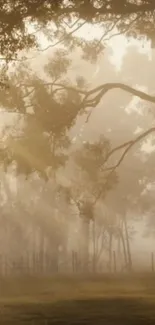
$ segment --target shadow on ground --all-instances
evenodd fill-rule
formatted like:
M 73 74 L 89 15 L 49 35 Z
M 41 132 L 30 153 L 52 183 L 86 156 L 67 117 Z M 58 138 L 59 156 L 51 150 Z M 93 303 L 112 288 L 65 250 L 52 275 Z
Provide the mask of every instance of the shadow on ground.
M 5 306 L 1 307 L 0 325 L 11 325 L 15 324 L 18 325 L 27 324 L 48 325 L 52 324 L 73 325 L 87 325 L 85 324 L 94 325 L 139 325 L 137 324 L 146 325 L 155 324 L 155 311 L 154 304 L 148 304 L 140 299 L 131 299 L 117 298 L 113 299 L 109 299 L 95 300 L 77 300 L 52 304 L 27 305 Z

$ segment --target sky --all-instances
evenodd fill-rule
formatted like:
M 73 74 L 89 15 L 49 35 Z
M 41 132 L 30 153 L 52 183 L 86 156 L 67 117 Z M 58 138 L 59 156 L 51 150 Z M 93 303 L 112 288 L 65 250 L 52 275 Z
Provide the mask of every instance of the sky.
M 106 44 L 107 43 L 112 48 L 111 61 L 116 67 L 116 69 L 120 69 L 121 67 L 122 61 L 127 49 L 131 44 L 136 46 L 139 47 L 139 51 L 143 53 L 145 53 L 150 56 L 150 60 L 151 58 L 151 51 L 149 51 L 150 47 L 150 43 L 149 41 L 145 41 L 145 43 L 135 40 L 134 39 L 129 42 L 125 36 L 124 35 L 120 35 L 112 37 L 112 33 L 111 38 L 111 39 L 104 43 Z M 91 40 L 95 38 L 101 39 L 103 32 L 99 27 L 88 25 L 87 26 L 83 26 L 79 31 L 74 34 L 83 38 L 83 34 L 86 39 Z M 115 34 L 116 32 L 117 31 L 112 32 Z
M 130 41 L 123 35 L 112 36 L 117 32 L 114 29 L 113 34 L 109 34 L 109 41 L 107 37 L 106 36 L 107 41 L 105 41 L 105 45 L 106 45 L 110 46 L 112 50 L 111 57 L 111 62 L 115 65 L 116 69 L 120 69 L 121 67 L 122 61 L 127 49 L 130 45 L 136 45 L 141 53 L 145 53 L 151 60 L 151 53 L 150 42 L 145 40 L 145 42 L 141 41 L 137 41 L 136 39 L 130 39 Z M 102 37 L 103 31 L 100 27 L 94 26 L 90 24 L 86 24 L 73 34 L 74 35 L 88 40 L 99 39 Z M 50 43 L 44 35 L 39 33 L 38 36 L 41 46 L 42 49 L 44 49 L 50 45 L 49 50 L 50 51 L 52 46 L 55 50 L 55 46 L 53 47 L 53 46 L 56 42 Z M 48 54 L 48 50 L 44 52 L 46 56 Z M 67 31 L 70 32 L 70 29 Z

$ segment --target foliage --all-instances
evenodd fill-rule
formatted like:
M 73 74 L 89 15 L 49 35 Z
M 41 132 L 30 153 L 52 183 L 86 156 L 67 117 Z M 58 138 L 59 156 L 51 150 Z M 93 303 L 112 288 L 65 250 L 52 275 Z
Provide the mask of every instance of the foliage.
M 154 16 L 155 4 L 153 0 L 130 1 L 126 0 L 102 0 L 98 1 L 82 0 L 79 1 L 71 0 L 67 2 L 63 0 L 52 1 L 48 0 L 42 0 L 38 1 L 34 0 L 9 0 L 7 1 L 1 0 L 0 5 L 0 54 L 8 60 L 13 59 L 16 57 L 18 51 L 30 49 L 34 46 L 37 46 L 36 30 L 41 29 L 54 40 L 56 35 L 58 36 L 58 41 L 62 40 L 62 33 L 68 37 L 72 34 L 72 30 L 68 32 L 69 28 L 81 20 L 85 23 L 92 23 L 104 28 L 104 33 L 108 35 L 108 30 L 118 29 L 120 33 L 124 33 L 128 32 L 128 36 L 138 37 L 142 35 L 148 37 L 154 41 Z M 33 26 L 35 31 L 34 33 L 30 31 L 29 24 Z
M 67 88 L 68 80 L 64 77 L 71 62 L 66 56 L 66 52 L 62 51 L 58 52 L 56 51 L 54 55 L 46 65 L 44 70 L 48 79 L 47 83 L 29 70 L 29 66 L 19 65 L 19 69 L 14 71 L 11 76 L 9 82 L 9 90 L 1 91 L 0 103 L 3 109 L 7 109 L 8 112 L 16 114 L 17 121 L 14 125 L 14 132 L 11 125 L 11 135 L 7 129 L 5 133 L 7 139 L 1 149 L 1 160 L 5 167 L 15 161 L 18 173 L 23 173 L 27 176 L 32 173 L 37 172 L 44 177 L 48 178 L 50 169 L 55 170 L 66 163 L 67 152 L 70 142 L 68 135 L 68 131 L 73 126 L 78 114 L 82 108 L 81 103 L 81 95 L 73 90 L 70 83 Z M 82 80 L 83 86 L 84 88 L 84 80 Z

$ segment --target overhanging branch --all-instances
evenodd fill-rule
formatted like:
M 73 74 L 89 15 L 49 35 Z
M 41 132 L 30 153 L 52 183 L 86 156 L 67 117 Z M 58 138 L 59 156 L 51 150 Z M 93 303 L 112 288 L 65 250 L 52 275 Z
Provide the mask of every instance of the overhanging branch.
M 138 97 L 143 100 L 148 101 L 152 103 L 155 103 L 155 96 L 148 94 L 145 92 L 132 87 L 132 86 L 126 84 L 120 83 L 106 83 L 99 86 L 89 91 L 83 90 L 80 89 L 75 87 L 69 86 L 65 86 L 64 84 L 58 83 L 49 82 L 47 83 L 43 82 L 43 85 L 46 86 L 52 85 L 57 88 L 57 91 L 64 89 L 80 93 L 83 95 L 82 103 L 85 108 L 88 107 L 94 107 L 98 105 L 104 95 L 109 91 L 115 89 L 119 89 L 129 93 L 134 96 Z M 29 83 L 26 84 L 24 83 L 19 86 L 22 86 L 26 88 L 36 88 L 39 87 L 33 84 L 34 83 L 28 84 Z M 94 96 L 92 99 L 89 99 L 89 97 Z
M 128 85 L 121 83 L 106 83 L 87 92 L 83 102 L 86 106 L 87 107 L 94 107 L 98 105 L 104 95 L 109 91 L 114 89 L 118 89 L 122 90 L 142 99 L 143 100 L 148 101 L 152 103 L 155 103 L 155 96 L 150 95 L 145 92 L 142 91 L 134 88 Z M 91 99 L 88 98 L 91 96 L 92 96 L 95 95 L 95 97 Z

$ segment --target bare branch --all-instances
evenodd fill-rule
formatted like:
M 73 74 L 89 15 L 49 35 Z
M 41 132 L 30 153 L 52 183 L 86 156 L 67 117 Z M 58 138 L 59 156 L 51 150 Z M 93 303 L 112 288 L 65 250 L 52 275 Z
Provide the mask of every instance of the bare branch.
M 111 28 L 110 26 L 103 34 L 99 40 L 97 46 L 103 41 L 106 42 L 117 36 L 127 33 L 137 20 L 141 17 L 142 17 L 142 14 L 137 14 L 135 19 L 134 17 L 133 21 L 132 19 L 131 22 L 127 25 L 125 26 L 123 30 L 119 31 L 118 30 L 117 25 L 121 20 L 120 16 L 116 21 L 115 21 L 111 24 Z M 109 33 L 115 29 L 116 27 L 117 32 L 113 34 L 106 38 L 105 37 L 109 35 Z
M 93 89 L 87 92 L 85 97 L 83 103 L 86 107 L 94 107 L 98 105 L 104 95 L 109 91 L 113 89 L 120 89 L 144 100 L 147 101 L 154 103 L 155 103 L 155 96 L 150 95 L 144 92 L 134 88 L 128 85 L 120 83 L 107 83 Z M 91 99 L 88 99 L 90 95 L 91 96 L 95 94 L 96 93 L 97 93 L 95 97 Z
M 111 155 L 117 151 L 122 149 L 127 146 L 131 146 L 129 145 L 134 141 L 132 140 L 129 141 L 124 143 L 112 149 L 107 156 L 106 159 L 104 163 L 107 162 L 107 161 Z
M 48 86 L 58 87 L 56 89 L 56 91 L 66 90 L 65 89 L 69 91 L 69 90 L 74 92 L 78 92 L 79 94 L 81 93 L 82 95 L 86 95 L 86 91 L 79 89 L 74 88 L 76 87 L 68 86 L 63 85 L 65 84 L 54 82 L 56 81 L 52 82 L 54 81 L 50 82 L 46 82 L 48 83 L 42 82 L 43 83 L 39 86 L 40 85 L 36 85 L 32 83 L 28 84 L 29 83 L 24 83 L 20 84 L 20 86 L 18 87 L 32 88 L 34 89 L 40 87 L 45 86 L 49 87 Z
M 106 41 L 107 39 L 103 39 L 115 28 L 117 24 L 120 19 L 121 18 L 118 19 L 114 22 L 112 23 L 111 27 L 106 30 L 101 37 L 98 42 L 97 46 L 99 46 L 99 45 L 102 41 Z M 108 41 L 109 39 L 108 37 Z
M 58 41 L 54 43 L 49 45 L 46 47 L 42 49 L 37 50 L 37 52 L 42 52 L 47 51 L 47 50 L 56 46 L 62 43 L 66 40 L 68 36 L 70 36 L 77 31 L 83 27 L 86 23 L 86 21 L 83 22 L 78 26 L 70 32 L 68 33 Z
M 117 163 L 113 166 L 102 170 L 106 172 L 109 171 L 110 171 L 106 179 L 106 181 L 102 188 L 99 192 L 93 203 L 94 206 L 101 197 L 105 188 L 105 187 L 108 183 L 110 178 L 116 170 L 120 165 L 124 159 L 127 154 L 133 146 L 145 138 L 152 133 L 155 132 L 155 127 L 153 127 L 149 129 L 141 134 L 133 140 L 129 141 L 130 142 L 125 142 L 125 143 L 111 150 L 107 157 L 106 162 L 112 154 L 117 151 L 126 147 L 127 147 L 124 151 Z
M 85 91 L 75 87 L 70 86 L 66 86 L 63 84 L 56 83 L 52 83 L 48 82 L 49 83 L 44 83 L 44 86 L 48 86 L 52 84 L 55 86 L 60 88 L 61 91 L 63 89 L 70 90 L 83 94 L 84 96 L 82 103 L 84 108 L 90 107 L 94 107 L 98 105 L 104 95 L 109 91 L 114 89 L 118 89 L 122 90 L 142 99 L 143 100 L 148 101 L 152 103 L 155 103 L 155 96 L 150 95 L 143 91 L 134 88 L 128 85 L 121 83 L 109 83 L 103 84 L 89 91 Z M 26 88 L 36 87 L 33 83 L 29 84 L 24 84 L 24 83 L 20 86 L 28 87 Z M 95 97 L 91 99 L 88 98 L 91 96 L 95 94 Z
M 136 144 L 152 133 L 155 132 L 155 127 L 153 127 L 149 129 L 141 134 L 133 140 L 132 140 L 121 145 L 111 150 L 112 151 L 108 154 L 107 161 L 111 155 L 115 152 L 119 150 L 125 148 L 123 147 L 127 147 L 124 151 L 117 163 L 117 164 L 112 167 L 107 168 L 102 171 L 113 170 L 115 170 L 118 166 L 119 168 L 119 166 L 127 154 L 130 149 Z
M 131 20 L 131 22 L 122 30 L 117 32 L 110 36 L 106 39 L 104 39 L 105 42 L 108 41 L 117 36 L 127 33 L 137 20 L 141 17 L 142 17 L 143 14 L 141 13 L 138 15 L 137 15 L 135 19 Z M 117 26 L 117 22 L 118 22 L 120 21 L 120 17 L 116 23 Z
M 72 28 L 80 21 L 80 18 L 78 18 L 71 24 L 73 25 L 70 25 L 66 22 L 63 20 L 63 22 L 67 27 L 71 29 Z

